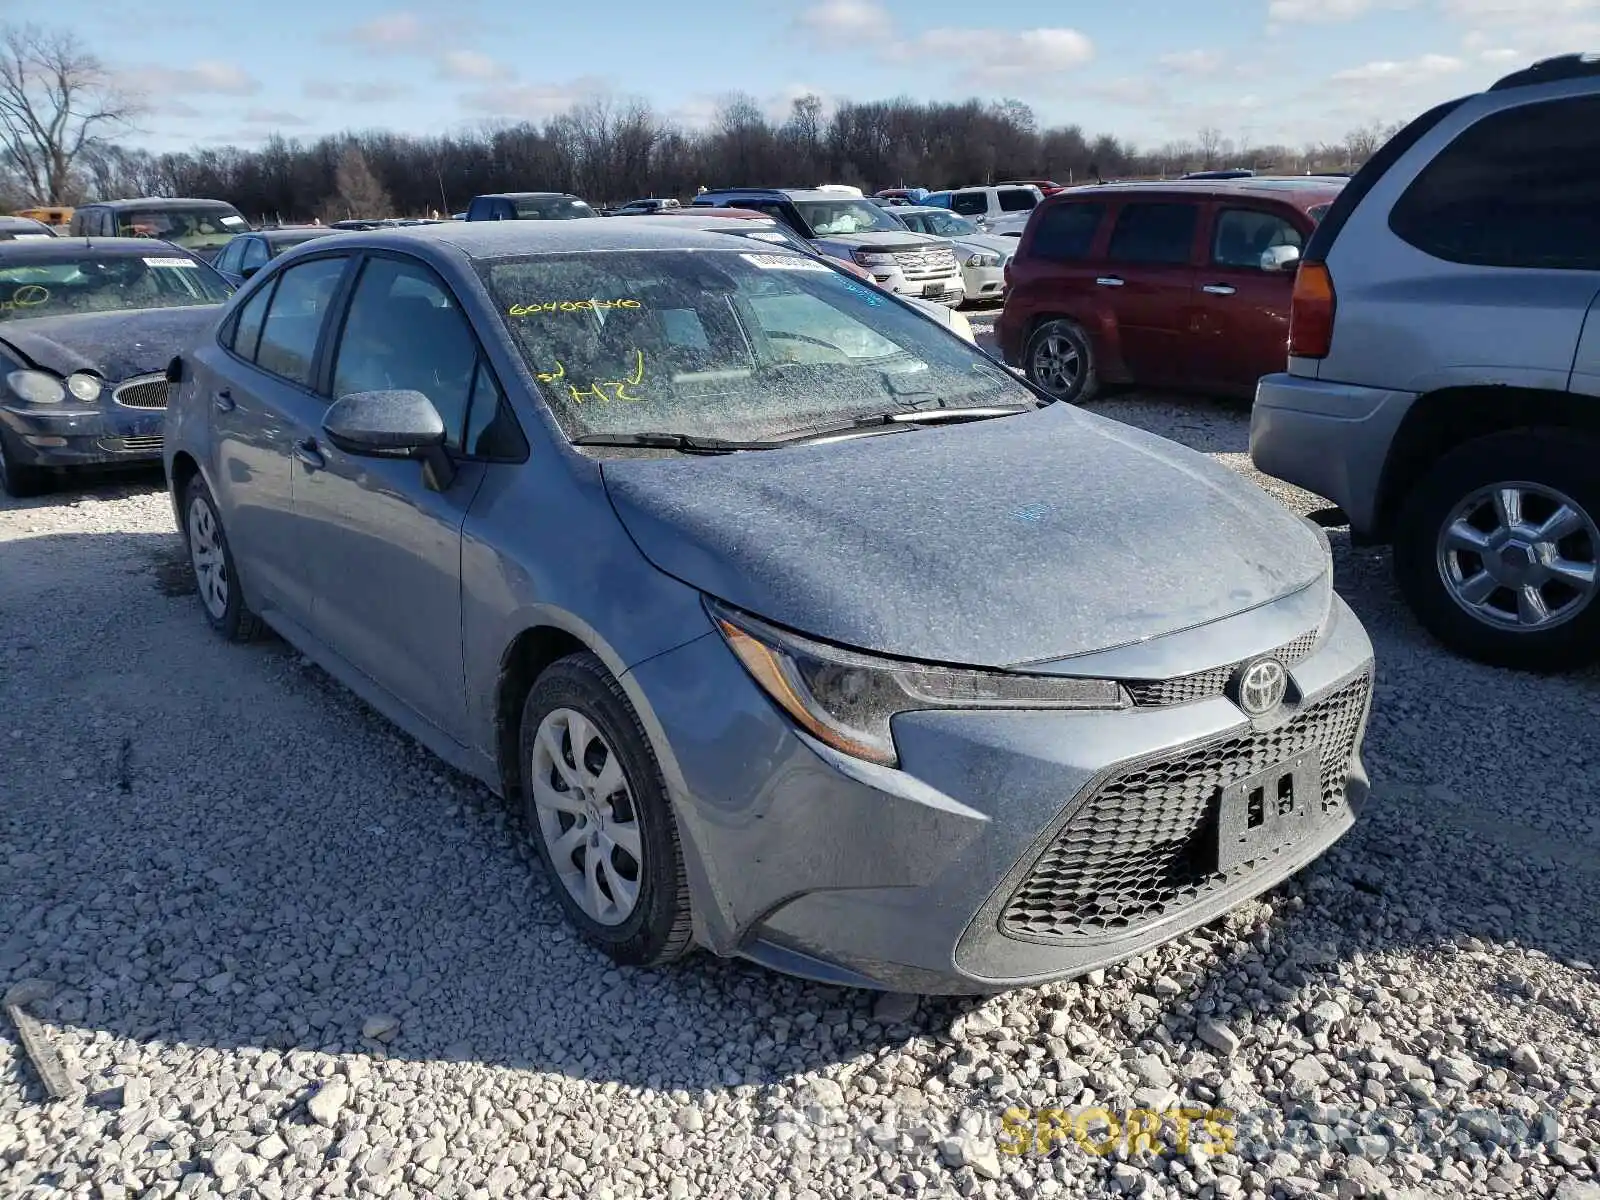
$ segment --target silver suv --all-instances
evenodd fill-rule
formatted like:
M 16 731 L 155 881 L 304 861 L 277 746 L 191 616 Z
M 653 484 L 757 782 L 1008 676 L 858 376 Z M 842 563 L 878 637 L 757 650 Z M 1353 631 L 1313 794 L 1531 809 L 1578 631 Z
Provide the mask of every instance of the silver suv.
M 1389 142 L 1350 182 L 1307 245 L 1293 297 L 1287 372 L 1260 380 L 1252 422 L 1251 455 L 1260 470 L 1325 496 L 1342 508 L 1356 541 L 1393 544 L 1397 581 L 1419 619 L 1450 648 L 1486 662 L 1537 669 L 1562 668 L 1600 656 L 1600 602 L 1596 601 L 1600 530 L 1600 58 L 1574 55 L 1536 63 L 1478 94 L 1444 104 L 1421 116 Z

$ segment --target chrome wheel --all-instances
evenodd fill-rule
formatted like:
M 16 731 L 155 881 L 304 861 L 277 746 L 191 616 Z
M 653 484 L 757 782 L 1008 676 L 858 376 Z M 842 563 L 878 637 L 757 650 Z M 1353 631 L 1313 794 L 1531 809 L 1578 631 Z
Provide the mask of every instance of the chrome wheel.
M 642 833 L 632 790 L 613 747 L 590 719 L 570 708 L 556 708 L 543 717 L 535 735 L 530 778 L 538 829 L 559 879 L 582 910 L 600 925 L 615 926 L 625 921 L 636 907 L 643 878 Z
M 213 509 L 203 498 L 196 497 L 190 501 L 188 535 L 192 562 L 201 599 L 211 617 L 220 621 L 225 617 L 229 599 L 229 580 L 222 533 Z
M 1079 347 L 1068 337 L 1056 331 L 1044 335 L 1035 346 L 1033 356 L 1033 368 L 1036 381 L 1047 390 L 1056 395 L 1070 395 L 1078 386 L 1083 374 L 1083 362 Z
M 1440 529 L 1437 548 L 1437 566 L 1448 593 L 1461 608 L 1487 625 L 1518 632 L 1545 631 L 1579 616 L 1594 599 L 1597 587 L 1597 559 L 1600 555 L 1600 529 L 1582 506 L 1552 487 L 1524 482 L 1503 482 L 1478 490 L 1458 505 Z

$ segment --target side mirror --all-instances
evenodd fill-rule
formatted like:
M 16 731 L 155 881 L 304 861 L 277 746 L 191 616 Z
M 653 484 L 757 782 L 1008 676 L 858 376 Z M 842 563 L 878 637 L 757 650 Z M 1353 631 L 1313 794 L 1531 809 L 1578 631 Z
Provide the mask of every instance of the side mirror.
M 1275 273 L 1287 272 L 1296 268 L 1301 258 L 1301 251 L 1299 247 L 1288 245 L 1281 245 L 1268 248 L 1263 254 L 1260 263 L 1260 269 L 1266 272 Z
M 424 481 L 432 490 L 443 491 L 453 481 L 456 467 L 445 448 L 447 432 L 442 418 L 426 394 L 412 390 L 358 392 L 342 396 L 328 408 L 321 427 L 334 446 L 349 454 L 366 457 L 422 459 L 424 466 Z
M 257 273 L 262 268 L 258 263 L 251 265 L 243 265 L 238 269 L 238 273 L 241 279 L 248 279 Z

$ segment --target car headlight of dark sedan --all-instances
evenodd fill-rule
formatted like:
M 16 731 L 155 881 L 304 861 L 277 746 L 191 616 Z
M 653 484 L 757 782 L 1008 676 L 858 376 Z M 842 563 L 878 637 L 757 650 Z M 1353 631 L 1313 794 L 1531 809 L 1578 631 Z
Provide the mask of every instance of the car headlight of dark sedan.
M 899 713 L 931 709 L 1117 709 L 1131 706 L 1129 694 L 1115 681 L 944 667 L 876 656 L 835 647 L 779 628 L 710 600 L 710 613 L 727 643 L 763 691 L 805 731 L 841 753 L 892 767 L 898 762 L 891 731 L 891 719 Z
M 64 380 L 48 372 L 32 369 L 21 369 L 10 372 L 6 377 L 6 383 L 13 395 L 27 404 L 48 405 L 63 403 L 69 393 L 77 400 L 87 403 L 99 398 L 104 382 L 97 376 L 84 372 L 75 373 Z

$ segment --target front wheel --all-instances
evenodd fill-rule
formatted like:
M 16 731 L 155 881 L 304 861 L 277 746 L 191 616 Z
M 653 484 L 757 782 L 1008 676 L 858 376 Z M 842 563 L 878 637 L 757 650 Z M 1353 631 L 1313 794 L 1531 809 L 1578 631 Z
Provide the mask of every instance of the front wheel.
M 1030 337 L 1024 355 L 1024 367 L 1029 380 L 1058 400 L 1070 403 L 1083 403 L 1093 398 L 1099 387 L 1093 348 L 1085 331 L 1075 321 L 1056 319 L 1042 323 Z
M 1443 643 L 1462 654 L 1490 664 L 1534 670 L 1574 667 L 1600 656 L 1600 472 L 1600 441 L 1579 434 L 1540 431 L 1498 435 L 1469 442 L 1441 458 L 1408 496 L 1399 515 L 1394 548 L 1397 581 L 1418 618 Z
M 520 741 L 521 780 L 528 828 L 567 917 L 588 940 L 623 965 L 650 966 L 672 961 L 687 951 L 691 936 L 691 907 L 681 845 L 666 787 L 642 724 L 619 684 L 594 655 L 582 652 L 557 661 L 536 680 L 523 706 Z
M 7 440 L 4 432 L 0 430 L 0 491 L 14 498 L 28 498 L 38 495 L 46 490 L 49 481 L 47 473 L 39 468 L 19 463 L 7 447 Z

